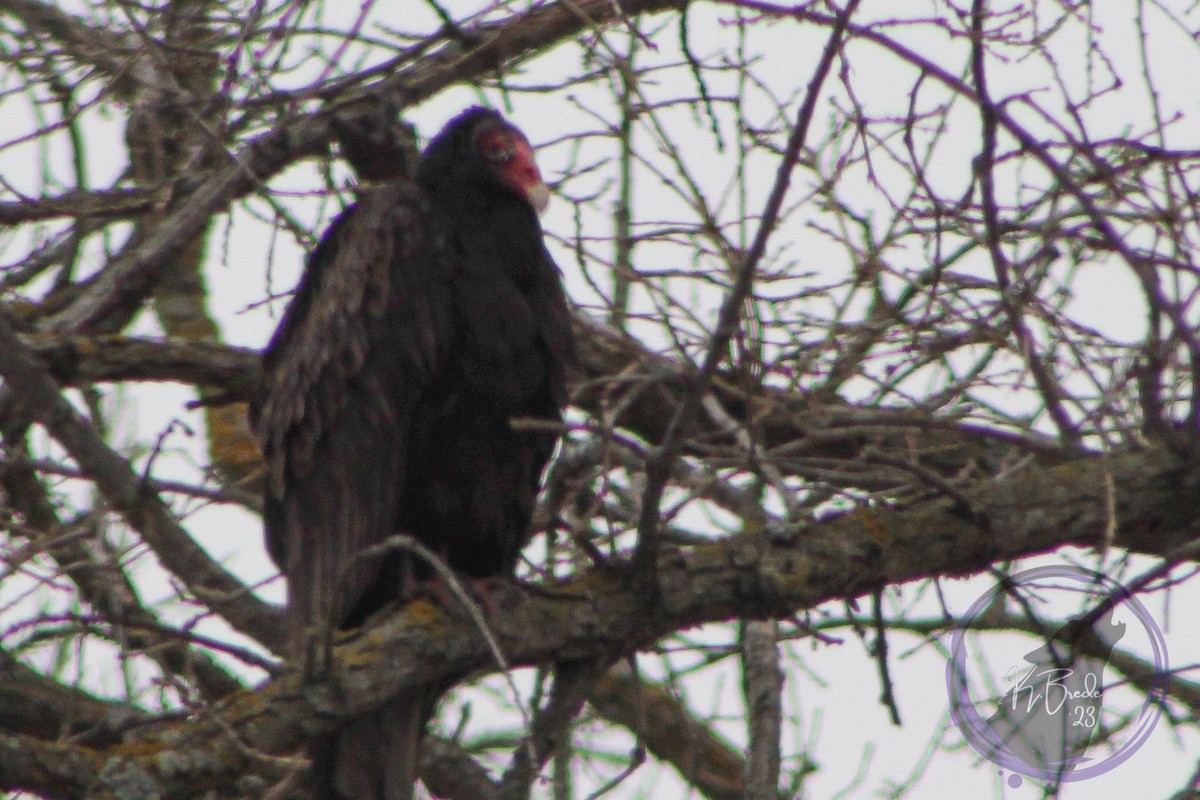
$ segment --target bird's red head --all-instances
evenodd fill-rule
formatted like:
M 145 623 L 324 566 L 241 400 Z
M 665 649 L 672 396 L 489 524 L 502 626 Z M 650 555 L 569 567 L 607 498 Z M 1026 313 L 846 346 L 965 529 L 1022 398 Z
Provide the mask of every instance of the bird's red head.
M 483 123 L 475 132 L 473 141 L 476 150 L 503 183 L 526 199 L 540 215 L 548 205 L 550 194 L 537 166 L 531 145 L 521 132 L 499 119 Z

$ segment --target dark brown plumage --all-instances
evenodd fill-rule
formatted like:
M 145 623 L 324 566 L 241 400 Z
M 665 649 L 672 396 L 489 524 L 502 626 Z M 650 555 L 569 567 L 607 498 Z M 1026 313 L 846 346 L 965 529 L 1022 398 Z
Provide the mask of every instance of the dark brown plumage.
M 545 248 L 537 214 L 548 196 L 525 137 L 493 111 L 472 107 L 454 119 L 433 139 L 421 157 L 416 183 L 401 181 L 370 189 L 332 223 L 308 261 L 306 274 L 266 353 L 262 389 L 253 417 L 267 463 L 265 526 L 268 549 L 288 579 L 291 636 L 297 655 L 311 659 L 325 629 L 354 627 L 404 592 L 407 574 L 429 575 L 429 568 L 401 552 L 368 562 L 355 555 L 399 532 L 413 536 L 468 577 L 509 576 L 526 541 L 541 473 L 556 443 L 551 433 L 513 431 L 511 418 L 532 417 L 558 421 L 566 401 L 565 372 L 573 356 L 569 317 L 557 269 Z M 313 745 L 316 797 L 343 800 L 399 800 L 412 796 L 420 738 L 438 692 L 405 697 Z

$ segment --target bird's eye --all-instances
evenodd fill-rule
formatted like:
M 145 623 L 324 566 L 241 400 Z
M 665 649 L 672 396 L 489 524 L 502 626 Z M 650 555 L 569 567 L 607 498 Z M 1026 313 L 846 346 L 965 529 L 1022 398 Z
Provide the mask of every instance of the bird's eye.
M 516 146 L 511 137 L 504 131 L 494 131 L 479 138 L 477 146 L 481 154 L 487 161 L 500 163 L 506 162 L 513 158 L 517 150 Z
M 485 155 L 488 160 L 495 161 L 506 161 L 512 158 L 515 153 L 515 148 L 509 147 L 497 147 L 490 149 Z

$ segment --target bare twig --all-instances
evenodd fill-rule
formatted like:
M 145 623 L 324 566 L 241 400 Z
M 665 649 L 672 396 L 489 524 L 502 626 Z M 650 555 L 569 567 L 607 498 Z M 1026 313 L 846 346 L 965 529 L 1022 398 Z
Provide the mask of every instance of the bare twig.
M 820 60 L 808 85 L 778 168 L 776 178 L 762 215 L 758 230 L 750 249 L 736 270 L 731 287 L 724 299 L 702 364 L 698 372 L 689 378 L 689 386 L 667 427 L 661 443 L 646 465 L 647 480 L 638 527 L 639 538 L 634 557 L 639 572 L 645 574 L 653 606 L 658 588 L 653 572 L 657 563 L 660 507 L 673 462 L 682 447 L 682 429 L 691 419 L 708 388 L 735 332 L 758 265 L 765 252 L 768 239 L 773 231 L 786 195 L 792 171 L 798 161 L 815 111 L 821 88 L 842 45 L 842 35 L 859 1 L 852 0 L 838 16 Z
M 153 547 L 163 563 L 192 590 L 196 598 L 218 612 L 236 628 L 276 651 L 282 646 L 283 638 L 279 612 L 255 597 L 244 584 L 217 563 L 188 535 L 156 493 L 148 492 L 128 462 L 104 443 L 93 427 L 61 394 L 59 389 L 13 329 L 7 318 L 0 313 L 0 372 L 9 388 L 18 394 L 32 416 L 48 430 L 96 484 L 112 507 Z

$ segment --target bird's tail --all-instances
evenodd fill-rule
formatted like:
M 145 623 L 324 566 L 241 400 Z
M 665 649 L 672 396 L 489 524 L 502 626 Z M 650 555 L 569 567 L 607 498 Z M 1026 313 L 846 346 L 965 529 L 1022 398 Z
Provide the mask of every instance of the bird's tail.
M 313 769 L 313 800 L 412 800 L 419 772 L 422 739 L 436 699 L 423 695 L 416 697 L 402 697 L 392 701 L 369 714 L 352 720 L 340 730 L 314 740 L 310 746 Z

